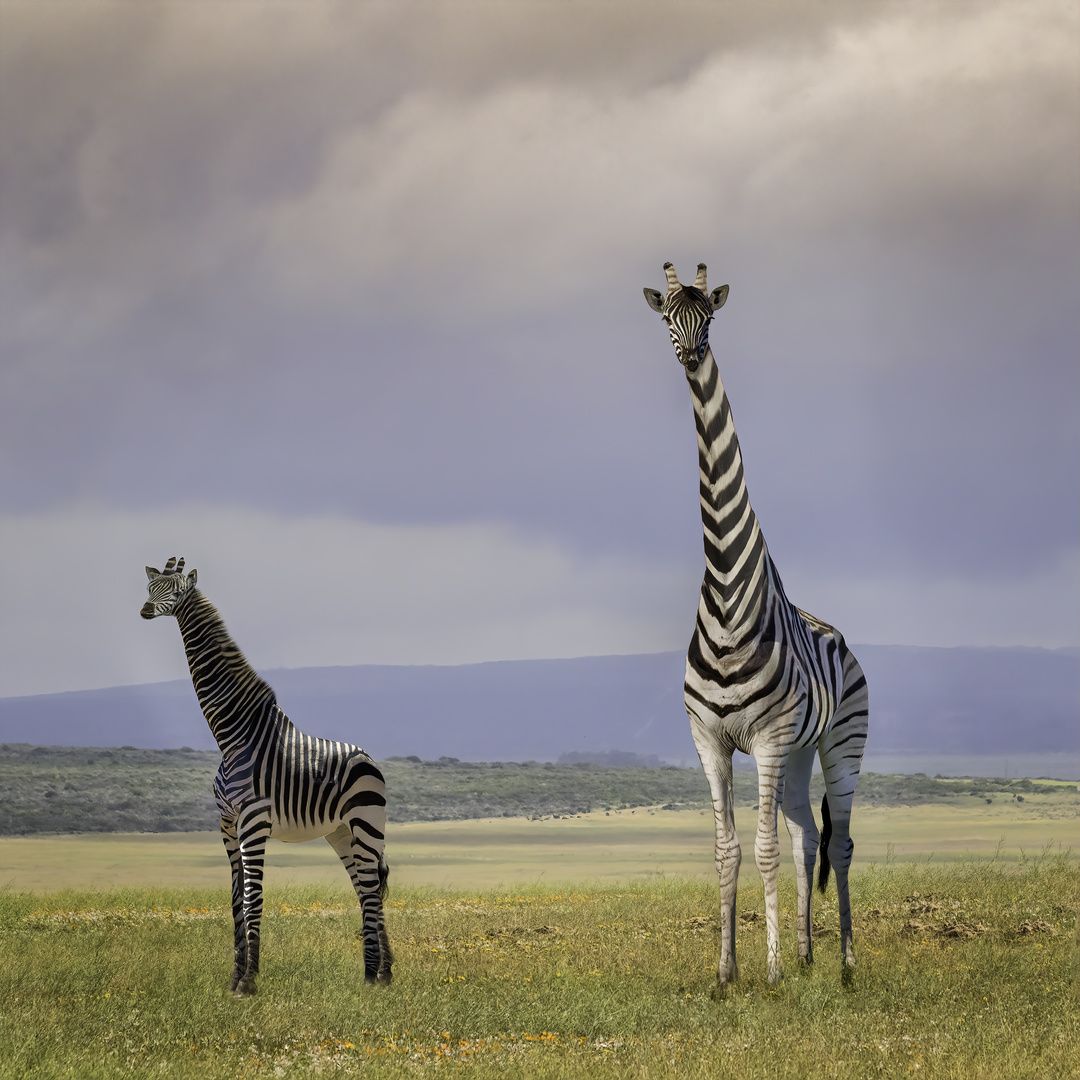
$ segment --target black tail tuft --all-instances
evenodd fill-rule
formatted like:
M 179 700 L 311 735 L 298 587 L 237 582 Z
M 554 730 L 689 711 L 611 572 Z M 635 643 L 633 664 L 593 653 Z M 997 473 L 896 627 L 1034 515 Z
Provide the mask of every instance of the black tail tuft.
M 828 855 L 828 847 L 831 839 L 832 829 L 831 819 L 829 811 L 827 795 L 822 798 L 821 808 L 822 816 L 822 826 L 819 844 L 819 864 L 818 887 L 821 892 L 825 893 L 831 868 Z
M 390 869 L 388 864 L 384 857 L 380 857 L 378 866 L 379 882 L 379 894 L 381 899 L 385 900 L 388 894 L 388 882 Z

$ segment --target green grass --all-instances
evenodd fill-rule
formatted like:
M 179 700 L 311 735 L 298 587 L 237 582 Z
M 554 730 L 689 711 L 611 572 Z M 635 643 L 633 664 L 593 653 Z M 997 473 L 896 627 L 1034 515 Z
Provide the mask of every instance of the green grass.
M 675 878 L 629 884 L 470 891 L 399 888 L 389 897 L 388 926 L 396 952 L 395 983 L 386 991 L 363 986 L 358 914 L 344 881 L 268 889 L 260 994 L 244 1002 L 227 995 L 231 941 L 225 889 L 136 888 L 105 893 L 0 894 L 0 1076 L 75 1077 L 421 1076 L 788 1077 L 1058 1077 L 1076 1075 L 1076 863 L 1058 855 L 1013 862 L 968 860 L 947 865 L 882 863 L 859 871 L 852 883 L 859 968 L 853 992 L 840 988 L 834 893 L 817 905 L 817 964 L 809 970 L 794 966 L 793 881 L 781 879 L 781 917 L 787 976 L 778 991 L 764 983 L 765 943 L 759 880 L 748 864 L 740 893 L 739 984 L 724 996 L 714 991 L 716 887 L 708 880 Z

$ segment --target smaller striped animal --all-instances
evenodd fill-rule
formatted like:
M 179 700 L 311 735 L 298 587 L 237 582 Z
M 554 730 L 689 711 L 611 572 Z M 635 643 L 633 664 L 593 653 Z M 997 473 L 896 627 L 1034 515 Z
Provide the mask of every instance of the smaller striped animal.
M 343 862 L 358 897 L 362 914 L 366 982 L 386 985 L 391 982 L 392 956 L 384 923 L 383 906 L 389 870 L 384 857 L 386 806 L 384 778 L 372 758 L 357 746 L 301 734 L 278 705 L 274 691 L 255 672 L 231 638 L 218 611 L 196 586 L 197 571 L 183 575 L 184 559 L 170 558 L 163 571 L 147 566 L 149 598 L 140 611 L 145 620 L 172 614 L 179 624 L 197 698 L 223 756 L 214 784 L 223 841 L 231 864 L 234 929 L 234 966 L 230 989 L 239 996 L 255 994 L 259 963 L 265 845 L 270 836 L 292 843 L 325 837 Z

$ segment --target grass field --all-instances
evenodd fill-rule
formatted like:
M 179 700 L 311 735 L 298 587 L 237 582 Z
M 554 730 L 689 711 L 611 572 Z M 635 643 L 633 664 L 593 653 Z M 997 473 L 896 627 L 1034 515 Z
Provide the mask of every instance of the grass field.
M 304 1075 L 394 1077 L 447 1075 L 557 1077 L 873 1077 L 1056 1078 L 1075 1075 L 1077 1036 L 1074 864 L 1057 857 L 1018 866 L 976 861 L 939 866 L 911 862 L 862 870 L 853 881 L 860 966 L 853 992 L 840 989 L 834 912 L 820 906 L 817 963 L 809 970 L 793 966 L 791 878 L 782 882 L 781 909 L 788 974 L 777 991 L 764 984 L 764 937 L 757 884 L 750 875 L 741 896 L 738 942 L 742 979 L 725 997 L 714 992 L 716 894 L 710 882 L 682 878 L 595 888 L 448 891 L 400 888 L 388 902 L 388 922 L 396 951 L 395 982 L 387 991 L 364 987 L 356 909 L 344 888 L 321 884 L 269 889 L 260 994 L 242 1002 L 226 994 L 231 944 L 225 890 L 143 888 L 91 894 L 0 895 L 0 1075 L 15 1077 L 279 1077 Z
M 357 909 L 343 872 L 327 845 L 271 845 L 260 995 L 236 1001 L 226 991 L 232 953 L 225 856 L 214 834 L 0 838 L 0 1077 L 81 1077 L 474 1076 L 737 1077 L 1054 1077 L 1077 1075 L 1076 812 L 1010 801 L 972 810 L 970 804 L 862 810 L 857 823 L 853 898 L 859 966 L 853 993 L 840 988 L 834 891 L 815 907 L 817 964 L 801 970 L 795 964 L 793 875 L 782 878 L 781 912 L 786 978 L 777 991 L 766 987 L 761 888 L 752 860 L 753 811 L 738 812 L 744 855 L 738 940 L 741 981 L 725 995 L 715 993 L 716 903 L 709 819 L 698 811 L 636 811 L 540 821 L 506 820 L 398 824 L 388 838 L 394 870 L 387 920 L 396 954 L 394 985 L 384 992 L 363 986 Z
M 394 884 L 462 888 L 536 883 L 613 882 L 638 876 L 677 875 L 712 879 L 712 815 L 702 810 L 638 809 L 540 820 L 506 818 L 391 824 L 387 849 Z M 857 867 L 873 862 L 1001 857 L 1012 859 L 1049 849 L 1079 851 L 1076 784 L 1060 784 L 1057 793 L 987 803 L 966 798 L 909 807 L 860 807 L 853 821 Z M 218 835 L 190 833 L 0 837 L 0 889 L 38 892 L 74 888 L 107 888 L 139 884 L 221 886 L 228 881 L 227 861 Z M 267 849 L 268 881 L 278 884 L 344 880 L 344 871 L 328 844 L 320 841 L 295 846 L 272 842 Z M 752 853 L 757 813 L 747 806 L 736 811 L 747 874 L 753 876 Z M 780 827 L 782 847 L 787 845 L 786 829 Z

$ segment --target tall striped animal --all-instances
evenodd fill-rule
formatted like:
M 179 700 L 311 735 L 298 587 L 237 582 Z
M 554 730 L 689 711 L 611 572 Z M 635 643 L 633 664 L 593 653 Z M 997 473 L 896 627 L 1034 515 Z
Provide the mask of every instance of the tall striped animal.
M 343 862 L 358 897 L 362 913 L 366 981 L 383 985 L 390 984 L 392 956 L 384 925 L 383 902 L 389 870 L 383 854 L 386 811 L 385 780 L 371 757 L 358 747 L 301 734 L 278 705 L 274 691 L 255 672 L 232 639 L 218 611 L 196 586 L 197 571 L 183 575 L 184 559 L 170 558 L 163 571 L 147 566 L 149 598 L 140 611 L 143 619 L 174 615 L 179 625 L 197 698 L 223 756 L 214 784 L 223 840 L 231 864 L 234 929 L 234 968 L 230 988 L 241 997 L 255 993 L 259 962 L 265 843 L 270 836 L 292 843 L 325 837 Z
M 767 978 L 774 985 L 782 976 L 777 904 L 778 859 L 777 812 L 783 812 L 791 838 L 797 875 L 799 960 L 812 963 L 811 890 L 816 853 L 821 846 L 820 888 L 824 892 L 831 864 L 836 871 L 844 983 L 850 983 L 855 965 L 847 875 L 854 847 L 849 834 L 851 807 L 867 733 L 868 703 L 864 673 L 837 630 L 794 606 L 787 598 L 748 497 L 741 453 L 727 398 L 708 340 L 709 323 L 728 298 L 728 285 L 707 291 L 705 264 L 699 264 L 693 285 L 681 286 L 671 263 L 666 263 L 667 293 L 645 288 L 646 301 L 667 323 L 678 360 L 684 366 L 696 418 L 706 570 L 686 666 L 685 701 L 693 736 L 711 791 L 715 822 L 715 860 L 721 892 L 721 950 L 717 980 L 723 985 L 737 978 L 734 935 L 737 877 L 742 855 L 735 828 L 732 789 L 732 756 L 737 749 L 756 758 L 760 807 L 754 857 L 764 882 L 767 933 Z M 820 841 L 808 795 L 815 749 L 821 763 L 825 785 Z

